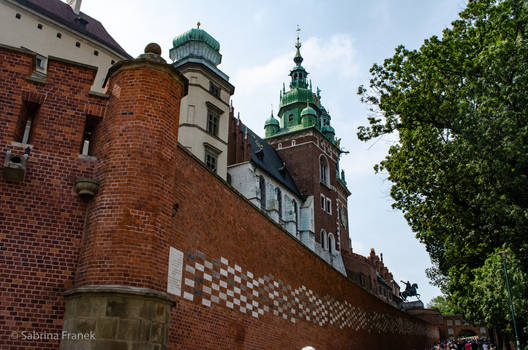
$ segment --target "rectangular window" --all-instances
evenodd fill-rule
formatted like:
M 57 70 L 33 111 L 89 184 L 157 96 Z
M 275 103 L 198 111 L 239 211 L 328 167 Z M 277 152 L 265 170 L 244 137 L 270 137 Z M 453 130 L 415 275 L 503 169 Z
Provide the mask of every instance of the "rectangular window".
M 83 137 L 81 145 L 80 153 L 85 156 L 89 156 L 93 155 L 93 137 L 98 123 L 100 118 L 88 115 L 86 117 L 85 126 L 83 134 Z
M 453 325 L 453 321 L 451 320 L 447 320 L 447 324 L 448 326 L 452 326 Z
M 455 320 L 455 324 L 456 326 L 460 326 L 461 325 L 461 321 L 459 320 Z
M 359 277 L 360 283 L 360 285 L 364 287 L 365 285 L 365 278 L 363 274 L 364 273 L 360 273 Z
M 213 95 L 217 97 L 220 97 L 220 88 L 215 85 L 211 82 L 210 83 L 209 92 Z
M 326 210 L 328 214 L 331 214 L 332 212 L 332 203 L 330 198 L 326 198 Z
M 215 173 L 216 173 L 217 169 L 217 155 L 214 154 L 206 150 L 205 153 L 205 164 L 208 169 Z
M 18 120 L 16 129 L 15 134 L 15 140 L 24 144 L 30 144 L 33 140 L 33 131 L 36 117 L 38 112 L 39 106 L 38 104 L 30 102 L 25 102 Z
M 325 210 L 326 200 L 324 196 L 325 195 L 321 195 L 321 209 L 324 211 Z
M 36 70 L 43 73 L 46 73 L 47 67 L 47 58 L 41 55 L 36 55 Z
M 208 133 L 214 136 L 218 136 L 219 118 L 217 114 L 212 111 L 208 111 L 207 130 Z

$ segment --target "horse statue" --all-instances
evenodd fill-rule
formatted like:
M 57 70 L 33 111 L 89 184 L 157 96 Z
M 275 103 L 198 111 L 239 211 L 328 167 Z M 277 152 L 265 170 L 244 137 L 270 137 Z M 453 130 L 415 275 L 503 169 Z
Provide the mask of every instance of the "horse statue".
M 400 296 L 404 302 L 407 298 L 412 296 L 416 296 L 419 301 L 420 299 L 420 294 L 417 293 L 418 285 L 415 283 L 411 284 L 408 280 L 407 282 L 402 281 L 400 281 L 406 285 L 404 292 L 400 292 Z

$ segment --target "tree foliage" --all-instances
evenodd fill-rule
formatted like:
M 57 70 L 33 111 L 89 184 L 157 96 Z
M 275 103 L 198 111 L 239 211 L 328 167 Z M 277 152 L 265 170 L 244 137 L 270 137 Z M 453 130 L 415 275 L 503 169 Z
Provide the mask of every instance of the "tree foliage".
M 478 269 L 496 248 L 506 244 L 512 248 L 524 273 L 528 271 L 528 102 L 528 2 L 523 0 L 470 0 L 466 8 L 440 38 L 435 36 L 428 38 L 418 50 L 409 50 L 402 46 L 397 48 L 393 57 L 386 59 L 382 65 L 375 64 L 370 71 L 372 76 L 369 88 L 360 87 L 358 92 L 363 102 L 370 104 L 371 113 L 367 125 L 359 128 L 358 137 L 365 141 L 387 134 L 398 134 L 399 141 L 391 146 L 385 159 L 375 167 L 376 171 L 386 171 L 393 184 L 391 191 L 395 208 L 401 210 L 418 239 L 425 244 L 435 267 L 428 272 L 460 309 L 477 309 L 470 287 Z
M 427 308 L 436 310 L 445 316 L 446 315 L 454 315 L 457 313 L 456 312 L 450 304 L 447 298 L 446 297 L 441 295 L 434 298 L 427 304 Z
M 490 255 L 481 267 L 474 270 L 475 279 L 470 283 L 473 291 L 473 303 L 478 306 L 469 310 L 473 319 L 478 319 L 482 320 L 490 327 L 501 330 L 506 338 L 514 340 L 514 333 L 508 294 L 506 286 L 502 258 L 497 254 L 499 250 L 505 249 L 497 249 L 494 254 Z M 528 334 L 528 275 L 521 270 L 519 261 L 515 255 L 507 248 L 508 254 L 506 258 L 506 263 L 518 328 L 519 332 L 524 335 Z

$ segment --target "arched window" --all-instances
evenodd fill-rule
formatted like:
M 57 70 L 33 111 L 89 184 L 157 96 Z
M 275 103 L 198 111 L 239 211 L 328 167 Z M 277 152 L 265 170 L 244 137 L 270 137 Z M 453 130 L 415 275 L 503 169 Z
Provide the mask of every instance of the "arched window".
M 277 187 L 276 190 L 276 199 L 278 203 L 279 220 L 280 219 L 282 219 L 282 196 L 281 191 L 279 187 Z
M 326 185 L 330 184 L 329 183 L 329 168 L 327 158 L 322 155 L 321 154 L 320 161 L 320 182 Z
M 259 181 L 260 199 L 260 205 L 262 209 L 266 209 L 266 189 L 265 180 L 263 176 L 259 176 Z
M 335 248 L 334 247 L 335 242 L 333 234 L 329 233 L 328 238 L 328 249 L 331 254 L 333 253 Z
M 321 230 L 321 235 L 320 239 L 321 247 L 324 251 L 326 248 L 326 232 L 323 230 Z
M 294 200 L 292 200 L 292 204 L 293 208 L 295 223 L 295 229 L 296 235 L 298 232 L 298 211 L 297 202 Z

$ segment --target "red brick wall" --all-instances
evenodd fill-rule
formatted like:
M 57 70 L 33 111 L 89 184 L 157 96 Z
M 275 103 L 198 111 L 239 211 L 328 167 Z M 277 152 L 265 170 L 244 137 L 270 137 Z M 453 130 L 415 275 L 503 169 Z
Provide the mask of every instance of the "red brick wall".
M 21 331 L 30 331 L 55 333 L 61 331 L 64 308 L 64 301 L 60 293 L 72 286 L 85 217 L 86 204 L 77 197 L 73 190 L 73 182 L 78 177 L 90 177 L 95 163 L 78 158 L 86 114 L 85 109 L 97 110 L 106 104 L 105 100 L 87 95 L 95 75 L 95 70 L 82 66 L 60 62 L 50 57 L 46 84 L 37 84 L 25 79 L 34 71 L 34 56 L 0 46 L 0 158 L 2 167 L 7 150 L 20 155 L 24 152 L 23 147 L 14 145 L 16 124 L 23 108 L 24 100 L 41 103 L 33 126 L 32 147 L 27 164 L 27 173 L 22 183 L 8 183 L 0 176 L 0 349 L 56 349 L 59 343 L 51 341 L 34 341 L 22 340 Z
M 349 281 L 310 251 L 263 216 L 259 211 L 229 189 L 217 178 L 200 165 L 192 161 L 189 155 L 181 149 L 178 153 L 178 163 L 187 165 L 179 167 L 176 176 L 178 185 L 174 188 L 175 201 L 180 204 L 171 236 L 171 245 L 185 253 L 184 265 L 190 267 L 207 265 L 206 261 L 212 263 L 212 269 L 193 273 L 185 270 L 183 277 L 193 281 L 193 287 L 184 284 L 182 292 L 193 296 L 192 303 L 184 298 L 178 298 L 178 305 L 172 313 L 173 325 L 170 332 L 171 349 L 299 349 L 307 344 L 319 349 L 400 349 L 423 348 L 429 342 L 425 333 L 409 335 L 404 332 L 427 331 L 432 336 L 436 336 L 435 330 L 382 302 Z M 290 305 L 287 320 L 273 314 L 271 309 L 258 317 L 253 317 L 248 309 L 245 314 L 235 305 L 231 310 L 221 298 L 218 303 L 211 300 L 226 290 L 222 286 L 216 293 L 212 285 L 226 279 L 220 274 L 220 279 L 214 277 L 223 267 L 239 265 L 243 274 L 250 270 L 255 279 L 273 276 L 270 281 L 281 281 L 280 297 L 288 297 L 288 304 L 294 300 L 288 286 L 293 290 L 300 289 L 304 286 L 320 299 L 347 303 L 354 310 L 344 318 L 353 320 L 350 326 L 346 325 L 341 329 L 342 321 L 336 321 L 333 325 L 328 321 L 321 326 L 300 316 L 301 310 L 296 302 Z M 266 281 L 259 285 L 259 296 L 265 295 L 270 282 Z M 255 298 L 261 306 L 267 303 L 261 298 Z M 221 264 L 222 258 L 229 260 L 228 265 Z M 204 286 L 211 289 L 211 293 L 203 292 Z M 234 287 L 244 285 L 244 278 L 241 284 L 235 281 Z M 302 304 L 302 297 L 306 292 L 301 292 L 298 296 Z M 294 323 L 290 322 L 292 315 L 297 315 Z M 211 282 L 206 278 L 206 274 L 213 276 Z

